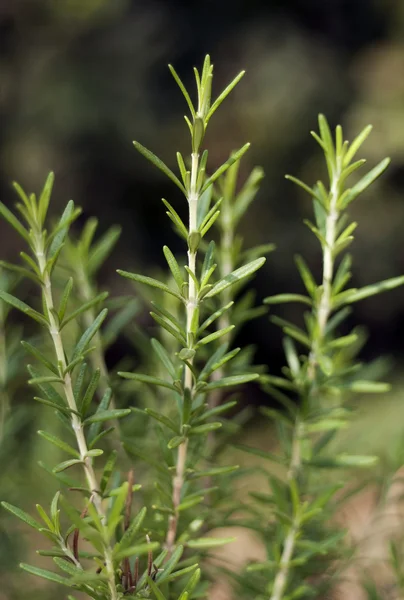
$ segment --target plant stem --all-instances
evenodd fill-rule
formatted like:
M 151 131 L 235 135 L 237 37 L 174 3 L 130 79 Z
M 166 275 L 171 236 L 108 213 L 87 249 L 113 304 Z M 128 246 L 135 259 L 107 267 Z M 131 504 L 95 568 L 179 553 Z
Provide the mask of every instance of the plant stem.
M 54 306 L 51 281 L 49 274 L 46 268 L 47 263 L 42 232 L 38 232 L 35 245 L 37 262 L 43 277 L 42 289 L 45 307 L 49 321 L 49 332 L 51 336 L 60 371 L 60 376 L 63 380 L 63 387 L 67 403 L 72 412 L 71 421 L 81 459 L 83 463 L 88 486 L 93 498 L 94 507 L 104 524 L 106 520 L 106 514 L 102 502 L 102 498 L 93 466 L 93 460 L 88 455 L 88 449 L 81 420 L 77 414 L 77 406 L 74 394 L 70 372 L 66 372 L 67 363 L 62 338 L 57 321 L 54 315 Z M 115 575 L 112 560 L 112 551 L 109 545 L 104 544 L 104 560 L 107 574 L 111 600 L 118 600 L 118 595 L 115 583 Z
M 271 597 L 271 600 L 281 600 L 284 594 L 286 588 L 288 575 L 297 537 L 299 533 L 300 524 L 298 522 L 294 522 L 291 527 L 285 541 L 280 564 L 280 568 L 275 579 Z
M 337 207 L 340 190 L 339 185 L 341 170 L 340 159 L 337 157 L 330 188 L 330 201 L 325 224 L 325 237 L 326 243 L 323 247 L 322 293 L 316 310 L 317 326 L 317 335 L 312 341 L 308 363 L 307 376 L 312 385 L 309 394 L 309 400 L 317 395 L 316 384 L 316 371 L 320 356 L 322 343 L 324 339 L 327 324 L 332 308 L 331 302 L 332 298 L 332 284 L 334 272 L 334 250 L 337 234 L 337 223 L 339 215 Z M 280 562 L 280 567 L 275 577 L 274 584 L 270 600 L 281 600 L 285 592 L 296 540 L 300 531 L 299 521 L 296 516 L 286 537 Z M 287 476 L 289 481 L 297 479 L 302 465 L 301 448 L 301 441 L 304 436 L 304 424 L 298 411 L 295 423 L 292 442 L 291 459 Z
M 330 203 L 325 225 L 326 233 L 326 243 L 323 249 L 323 259 L 322 292 L 321 297 L 317 311 L 318 332 L 317 339 L 313 342 L 309 357 L 308 374 L 310 381 L 315 382 L 315 375 L 321 344 L 323 340 L 328 319 L 331 311 L 332 283 L 334 272 L 334 259 L 333 255 L 336 238 L 336 226 L 339 214 L 338 215 L 337 204 L 340 192 L 339 187 L 339 183 L 341 172 L 340 160 L 338 156 L 331 184 L 330 195 Z
M 174 548 L 177 535 L 179 516 L 178 507 L 181 501 L 181 495 L 184 482 L 184 477 L 186 466 L 188 443 L 188 438 L 178 446 L 177 460 L 175 476 L 173 478 L 173 484 L 172 499 L 174 514 L 169 517 L 169 521 L 166 542 L 166 546 L 170 554 Z M 197 180 L 199 164 L 199 154 L 193 151 L 192 156 L 190 190 L 188 197 L 189 213 L 189 237 L 193 232 L 197 232 L 197 210 L 199 195 L 197 188 Z M 189 287 L 188 298 L 186 308 L 186 320 L 187 342 L 188 348 L 192 349 L 194 342 L 193 324 L 195 312 L 198 308 L 197 292 L 194 279 L 189 273 L 188 282 Z M 196 278 L 196 262 L 197 250 L 192 247 L 189 243 L 188 252 L 188 264 L 189 270 Z M 191 370 L 186 364 L 184 378 L 184 388 L 190 390 L 192 398 L 193 379 L 193 375 Z M 192 358 L 189 362 L 192 364 Z

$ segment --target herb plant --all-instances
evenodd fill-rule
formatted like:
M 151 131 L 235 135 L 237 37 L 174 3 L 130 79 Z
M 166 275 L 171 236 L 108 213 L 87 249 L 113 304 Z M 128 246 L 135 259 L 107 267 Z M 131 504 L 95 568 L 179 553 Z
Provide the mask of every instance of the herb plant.
M 329 470 L 371 466 L 376 458 L 335 453 L 332 445 L 340 429 L 349 425 L 351 393 L 360 392 L 382 393 L 389 386 L 363 378 L 364 367 L 355 359 L 360 340 L 357 331 L 338 333 L 352 303 L 404 283 L 402 276 L 360 289 L 348 289 L 352 258 L 346 252 L 357 224 L 348 222 L 346 209 L 388 166 L 387 158 L 349 188 L 346 179 L 365 162 L 354 158 L 370 131 L 368 127 L 350 144 L 344 141 L 341 127 L 337 126 L 334 138 L 324 117 L 319 118 L 320 135 L 313 133 L 325 156 L 330 184 L 317 183 L 312 188 L 293 177 L 289 177 L 312 196 L 316 223 L 306 222 L 321 244 L 324 271 L 319 285 L 301 256 L 296 260 L 306 294 L 280 294 L 266 299 L 266 305 L 295 301 L 309 308 L 302 327 L 275 316 L 271 318 L 286 334 L 284 345 L 287 364 L 281 377 L 266 374 L 263 367 L 253 367 L 253 349 L 233 347 L 237 330 L 246 322 L 264 315 L 268 308 L 256 305 L 253 291 L 241 291 L 273 249 L 271 243 L 245 250 L 236 228 L 256 195 L 263 172 L 255 168 L 242 187 L 238 185 L 239 164 L 249 144 L 230 154 L 226 163 L 211 171 L 203 141 L 211 118 L 242 77 L 241 72 L 212 103 L 213 67 L 207 55 L 200 74 L 195 68 L 196 100 L 195 105 L 174 68 L 169 66 L 190 110 L 185 119 L 190 135 L 190 155 L 176 154 L 179 175 L 137 141 L 134 147 L 172 181 L 186 200 L 177 208 L 163 199 L 168 216 L 183 241 L 187 259 L 185 264 L 165 245 L 163 249 L 168 271 L 159 278 L 118 270 L 119 275 L 147 289 L 152 306 L 151 317 L 158 326 L 157 335 L 148 342 L 153 358 L 145 356 L 143 371 L 119 369 L 120 382 L 106 370 L 105 351 L 140 309 L 136 300 L 107 299 L 108 294 L 97 290 L 96 273 L 119 238 L 119 228 L 113 228 L 94 242 L 97 221 L 90 219 L 79 236 L 70 230 L 81 211 L 70 200 L 56 225 L 49 221 L 48 212 L 54 177 L 50 173 L 38 198 L 14 184 L 19 197 L 17 216 L 0 202 L 0 213 L 22 238 L 30 253 L 21 252 L 22 265 L 3 265 L 36 284 L 42 299 L 39 309 L 17 298 L 3 283 L 0 292 L 0 334 L 9 307 L 16 308 L 42 327 L 42 342 L 23 342 L 24 350 L 36 360 L 37 366 L 29 366 L 30 384 L 40 391 L 34 399 L 57 414 L 64 435 L 42 430 L 37 433 L 64 454 L 62 462 L 44 469 L 57 478 L 60 487 L 47 510 L 38 504 L 36 518 L 5 501 L 3 507 L 49 539 L 52 547 L 39 552 L 53 560 L 59 572 L 21 564 L 26 571 L 98 600 L 117 600 L 149 597 L 186 600 L 206 595 L 214 573 L 206 560 L 214 548 L 232 540 L 211 534 L 215 527 L 240 523 L 260 533 L 268 559 L 248 566 L 246 572 L 231 575 L 238 596 L 276 599 L 317 597 L 332 584 L 341 571 L 346 550 L 344 535 L 330 520 L 340 496 L 341 482 L 321 474 Z M 268 469 L 269 493 L 255 492 L 248 507 L 231 495 L 234 481 L 245 473 L 235 465 L 223 464 L 222 451 L 239 430 L 244 418 L 224 419 L 244 385 L 257 380 L 281 405 L 283 410 L 262 409 L 275 423 L 281 451 L 273 456 L 258 448 L 238 447 L 276 463 L 278 470 Z M 4 369 L 8 350 L 3 342 L 0 358 L 2 428 L 9 400 Z M 134 406 L 124 390 L 141 391 Z M 108 303 L 114 314 L 106 322 Z

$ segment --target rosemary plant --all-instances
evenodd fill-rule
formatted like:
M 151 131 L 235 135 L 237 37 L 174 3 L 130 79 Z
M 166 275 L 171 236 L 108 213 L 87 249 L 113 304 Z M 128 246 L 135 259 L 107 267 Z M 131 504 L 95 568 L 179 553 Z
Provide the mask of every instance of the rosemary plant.
M 354 392 L 382 392 L 389 386 L 365 379 L 355 355 L 360 339 L 356 331 L 341 335 L 338 331 L 352 303 L 404 283 L 402 276 L 360 289 L 346 289 L 350 277 L 351 257 L 345 253 L 357 224 L 348 222 L 346 208 L 387 168 L 387 158 L 351 187 L 346 186 L 347 178 L 365 162 L 353 159 L 370 131 L 368 127 L 350 144 L 344 142 L 341 127 L 337 127 L 334 139 L 324 117 L 319 116 L 320 134 L 312 133 L 324 152 L 330 184 L 319 182 L 312 188 L 293 177 L 289 177 L 313 197 L 316 224 L 306 223 L 321 243 L 324 269 L 319 286 L 302 257 L 296 260 L 307 294 L 281 294 L 266 299 L 268 305 L 294 301 L 308 307 L 304 329 L 275 316 L 271 319 L 284 329 L 287 366 L 283 378 L 264 374 L 262 368 L 252 366 L 253 350 L 232 347 L 238 327 L 267 311 L 267 307 L 254 307 L 254 293 L 239 293 L 273 248 L 270 244 L 244 251 L 236 228 L 256 194 L 263 173 L 255 168 L 241 189 L 236 186 L 240 161 L 250 144 L 231 154 L 226 162 L 210 174 L 204 138 L 210 119 L 244 74 L 240 73 L 212 103 L 211 99 L 213 67 L 207 55 L 201 73 L 195 68 L 196 96 L 195 105 L 173 66 L 169 68 L 187 103 L 190 115 L 185 117 L 190 135 L 189 154 L 176 153 L 179 175 L 137 141 L 134 147 L 167 176 L 185 198 L 181 207 L 163 200 L 167 214 L 184 243 L 186 265 L 166 245 L 163 249 L 169 273 L 156 278 L 120 270 L 120 275 L 147 289 L 158 334 L 150 340 L 138 332 L 153 354 L 153 361 L 145 361 L 144 372 L 120 369 L 121 385 L 115 385 L 113 397 L 104 351 L 136 314 L 139 304 L 122 299 L 107 300 L 115 313 L 105 326 L 107 293 L 97 291 L 96 273 L 118 239 L 118 228 L 112 228 L 94 243 L 96 220 L 89 220 L 78 238 L 69 231 L 81 211 L 70 200 L 56 225 L 49 222 L 48 212 L 54 177 L 50 174 L 38 198 L 14 184 L 18 194 L 17 215 L 0 202 L 0 214 L 16 230 L 30 251 L 20 253 L 23 265 L 2 264 L 34 282 L 42 298 L 40 309 L 17 298 L 0 280 L 0 335 L 4 335 L 5 306 L 17 309 L 40 325 L 47 345 L 23 342 L 24 349 L 40 366 L 29 366 L 30 384 L 40 390 L 35 400 L 57 414 L 66 437 L 42 430 L 37 433 L 67 456 L 65 460 L 45 470 L 57 478 L 60 488 L 51 501 L 49 511 L 37 504 L 37 519 L 6 501 L 2 506 L 51 541 L 51 547 L 38 553 L 51 558 L 60 572 L 22 564 L 28 572 L 98 600 L 131 600 L 153 596 L 158 600 L 189 600 L 206 595 L 211 575 L 205 558 L 213 548 L 230 541 L 210 533 L 215 526 L 238 523 L 259 531 L 267 550 L 267 560 L 249 565 L 246 573 L 236 574 L 237 592 L 251 598 L 277 600 L 318 596 L 340 570 L 344 554 L 343 535 L 330 521 L 341 484 L 321 476 L 325 469 L 364 467 L 374 463 L 374 457 L 334 452 L 332 444 L 339 430 L 349 424 L 349 395 Z M 240 518 L 242 503 L 230 498 L 232 479 L 243 471 L 218 461 L 221 429 L 235 431 L 223 417 L 236 403 L 226 395 L 257 379 L 282 404 L 284 411 L 262 409 L 275 423 L 282 452 L 275 456 L 253 448 L 246 450 L 277 463 L 278 470 L 268 473 L 271 494 L 251 494 L 265 507 L 247 506 L 248 519 Z M 8 406 L 5 343 L 0 348 L 0 387 L 2 406 Z M 128 406 L 127 390 L 141 392 L 135 406 Z M 126 422 L 118 436 L 110 436 L 124 417 Z M 156 436 L 148 436 L 152 422 Z M 138 500 L 134 510 L 133 492 Z
M 187 244 L 188 264 L 182 269 L 170 249 L 166 245 L 163 250 L 176 287 L 169 287 L 165 282 L 141 275 L 119 271 L 125 277 L 158 289 L 174 297 L 183 307 L 183 314 L 178 317 L 155 304 L 151 317 L 180 343 L 176 357 L 170 357 L 158 341 L 153 341 L 153 348 L 167 370 L 167 378 L 161 379 L 145 374 L 121 372 L 122 377 L 170 389 L 177 410 L 173 420 L 147 408 L 146 413 L 176 434 L 168 440 L 168 449 L 175 452 L 171 499 L 167 502 L 167 492 L 162 493 L 159 504 L 169 515 L 165 543 L 170 556 L 180 542 L 187 542 L 188 546 L 206 548 L 220 544 L 218 539 L 189 540 L 190 534 L 189 527 L 194 520 L 186 517 L 187 509 L 201 503 L 204 499 L 203 488 L 193 489 L 191 482 L 199 478 L 216 476 L 230 472 L 234 467 L 215 468 L 207 471 L 198 470 L 198 459 L 205 458 L 203 437 L 222 426 L 220 421 L 210 421 L 212 417 L 224 412 L 230 406 L 208 406 L 207 397 L 212 391 L 249 382 L 257 378 L 259 374 L 247 372 L 231 376 L 214 376 L 222 366 L 236 356 L 238 350 L 227 352 L 220 349 L 206 362 L 199 360 L 204 347 L 229 334 L 234 328 L 233 323 L 210 332 L 208 328 L 233 305 L 221 296 L 227 289 L 250 276 L 265 263 L 265 258 L 257 258 L 227 273 L 212 283 L 215 270 L 215 246 L 212 241 L 208 245 L 203 260 L 198 265 L 197 256 L 200 245 L 220 214 L 221 197 L 211 207 L 212 187 L 222 174 L 239 161 L 248 148 L 248 143 L 235 153 L 209 177 L 206 173 L 209 151 L 201 149 L 210 119 L 222 102 L 242 77 L 243 73 L 239 74 L 212 104 L 211 99 L 213 68 L 207 55 L 201 74 L 195 69 L 198 105 L 194 106 L 187 91 L 173 67 L 170 69 L 186 100 L 191 118 L 185 117 L 190 132 L 191 144 L 189 162 L 177 151 L 180 179 L 158 158 L 138 142 L 134 142 L 136 149 L 162 171 L 180 190 L 185 197 L 188 207 L 188 224 L 186 225 L 172 205 L 163 199 L 168 215 Z M 167 475 L 171 472 L 173 456 L 166 453 Z M 212 299 L 220 296 L 219 309 Z
M 229 303 L 218 308 L 216 300 L 228 288 L 249 277 L 264 264 L 265 258 L 256 258 L 215 280 L 214 243 L 209 243 L 202 262 L 197 260 L 199 246 L 219 216 L 220 198 L 211 206 L 211 187 L 220 176 L 242 157 L 249 145 L 244 146 L 210 176 L 205 175 L 208 153 L 201 150 L 205 132 L 211 117 L 242 76 L 242 72 L 211 104 L 212 66 L 207 56 L 200 75 L 195 69 L 198 99 L 195 109 L 174 68 L 170 68 L 189 106 L 191 118 L 185 118 L 191 133 L 190 169 L 179 152 L 177 156 L 181 179 L 138 142 L 135 147 L 162 170 L 178 187 L 187 199 L 189 223 L 187 227 L 173 206 L 164 200 L 169 216 L 187 243 L 188 264 L 182 269 L 169 248 L 163 248 L 177 290 L 154 278 L 119 271 L 122 275 L 152 287 L 175 299 L 182 311 L 178 317 L 155 302 L 153 317 L 180 345 L 172 356 L 159 341 L 153 340 L 151 346 L 167 372 L 165 378 L 126 372 L 119 373 L 125 379 L 154 385 L 169 390 L 176 413 L 173 418 L 148 408 L 143 412 L 163 425 L 159 442 L 172 430 L 174 436 L 164 442 L 163 485 L 156 487 L 160 500 L 150 507 L 154 513 L 145 529 L 140 528 L 147 512 L 145 507 L 132 519 L 131 513 L 132 493 L 140 487 L 134 484 L 132 470 L 124 482 L 115 465 L 117 453 L 114 449 L 104 462 L 103 472 L 96 465 L 103 453 L 103 439 L 113 428 L 102 429 L 102 424 L 130 415 L 131 408 L 111 408 L 111 389 L 106 387 L 107 379 L 100 328 L 106 317 L 107 309 L 100 309 L 107 296 L 103 293 L 93 295 L 91 278 L 116 239 L 115 229 L 95 247 L 91 247 L 95 226 L 93 221 L 87 224 L 78 243 L 68 242 L 69 228 L 81 211 L 70 201 L 56 226 L 45 228 L 54 175 L 49 176 L 39 197 L 28 195 L 15 183 L 21 201 L 16 206 L 26 225 L 2 203 L 0 212 L 28 245 L 31 254 L 20 253 L 25 265 L 14 268 L 37 284 L 43 298 L 40 312 L 4 290 L 0 290 L 0 299 L 39 323 L 50 338 L 53 354 L 50 358 L 33 345 L 25 343 L 24 348 L 39 361 L 44 372 L 30 366 L 30 384 L 39 387 L 41 394 L 36 400 L 55 410 L 68 431 L 68 442 L 45 430 L 38 434 L 70 456 L 52 469 L 61 484 L 84 495 L 84 505 L 78 510 L 71 502 L 71 491 L 58 492 L 52 500 L 49 515 L 39 504 L 37 508 L 42 524 L 14 505 L 3 502 L 5 508 L 52 540 L 53 549 L 44 551 L 67 576 L 23 564 L 25 570 L 54 582 L 69 586 L 99 600 L 142 597 L 151 592 L 160 600 L 166 596 L 188 598 L 199 581 L 200 573 L 194 560 L 186 559 L 179 571 L 173 572 L 181 557 L 185 545 L 195 553 L 222 544 L 227 540 L 197 536 L 202 526 L 208 527 L 208 520 L 195 519 L 196 506 L 204 502 L 206 490 L 201 481 L 206 477 L 216 477 L 232 471 L 237 467 L 219 467 L 203 471 L 197 465 L 205 459 L 204 438 L 223 424 L 211 419 L 226 410 L 227 405 L 210 408 L 206 397 L 214 390 L 255 380 L 259 374 L 248 372 L 212 380 L 211 375 L 235 356 L 237 351 L 214 353 L 207 362 L 202 359 L 204 347 L 229 333 L 233 325 L 209 332 L 209 328 L 229 307 Z M 65 283 L 58 302 L 55 267 L 66 258 L 75 273 Z M 149 557 L 144 574 L 139 571 L 139 557 L 146 553 Z M 69 312 L 74 287 L 82 302 Z M 83 471 L 82 481 L 64 475 L 66 470 Z M 192 574 L 184 588 L 178 587 L 177 578 L 188 573 Z M 80 550 L 80 536 L 90 542 L 90 551 Z M 92 407 L 99 384 L 101 390 L 99 406 Z M 134 454 L 133 440 L 126 438 L 126 448 Z M 153 560 L 153 553 L 160 545 L 163 551 Z M 165 526 L 161 524 L 161 514 L 167 515 Z M 85 363 L 88 354 L 94 369 Z M 60 518 L 61 509 L 67 525 Z
M 349 400 L 351 393 L 382 393 L 390 389 L 387 384 L 363 379 L 364 366 L 355 359 L 360 340 L 359 329 L 341 335 L 338 329 L 351 312 L 350 304 L 404 284 L 404 276 L 391 279 L 359 289 L 347 287 L 351 274 L 351 255 L 345 252 L 352 242 L 356 223 L 350 222 L 346 211 L 352 202 L 380 176 L 389 164 L 389 159 L 384 159 L 351 187 L 347 185 L 347 178 L 364 164 L 364 160 L 353 160 L 372 128 L 367 126 L 350 144 L 343 140 L 342 128 L 338 126 L 333 137 L 326 119 L 319 115 L 319 134 L 311 132 L 324 153 L 329 182 L 327 186 L 319 181 L 312 187 L 291 176 L 286 176 L 313 198 L 315 224 L 307 220 L 306 224 L 321 244 L 323 269 L 319 285 L 302 256 L 295 257 L 306 294 L 281 294 L 266 298 L 268 305 L 296 302 L 310 308 L 304 313 L 304 328 L 274 315 L 271 320 L 285 332 L 284 347 L 287 364 L 281 377 L 266 375 L 262 377 L 263 385 L 283 407 L 283 411 L 264 408 L 263 412 L 276 424 L 281 450 L 280 455 L 271 455 L 252 449 L 248 450 L 277 463 L 281 470 L 278 476 L 273 472 L 269 475 L 270 494 L 252 494 L 271 511 L 273 516 L 264 535 L 268 556 L 267 561 L 249 565 L 249 582 L 259 595 L 274 600 L 319 597 L 331 586 L 342 567 L 342 558 L 347 555 L 341 544 L 345 533 L 332 525 L 333 512 L 340 501 L 345 477 L 324 477 L 327 471 L 366 467 L 374 464 L 377 458 L 372 456 L 354 456 L 335 451 L 334 441 L 338 432 L 349 425 L 351 411 Z

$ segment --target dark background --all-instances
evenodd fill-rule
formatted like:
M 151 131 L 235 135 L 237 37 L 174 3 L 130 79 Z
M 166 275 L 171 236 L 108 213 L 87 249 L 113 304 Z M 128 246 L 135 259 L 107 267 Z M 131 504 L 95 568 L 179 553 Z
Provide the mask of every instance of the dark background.
M 352 206 L 351 215 L 359 224 L 354 245 L 354 287 L 404 274 L 404 2 L 400 0 L 251 0 L 187 2 L 116 0 L 0 0 L 0 199 L 11 207 L 15 197 L 10 184 L 15 178 L 29 191 L 39 191 L 49 170 L 56 171 L 53 211 L 55 215 L 71 197 L 83 208 L 83 218 L 96 214 L 102 231 L 114 222 L 124 226 L 119 245 L 101 274 L 101 286 L 108 286 L 116 295 L 127 287 L 114 271 L 118 267 L 151 274 L 156 267 L 165 265 L 161 248 L 165 242 L 176 252 L 185 250 L 172 231 L 160 197 L 173 202 L 182 215 L 187 211 L 175 187 L 135 152 L 131 140 L 136 139 L 162 157 L 169 166 L 175 168 L 175 152 L 189 149 L 188 133 L 182 117 L 187 107 L 166 66 L 172 62 L 188 88 L 193 86 L 192 66 L 201 66 L 205 54 L 209 52 L 215 65 L 214 96 L 243 68 L 247 74 L 212 120 L 206 141 L 213 167 L 226 159 L 231 151 L 249 141 L 253 144 L 242 164 L 244 178 L 256 163 L 264 168 L 266 176 L 256 201 L 242 225 L 247 246 L 274 241 L 277 247 L 256 279 L 259 300 L 274 293 L 302 290 L 292 257 L 299 251 L 319 277 L 322 268 L 319 244 L 301 221 L 311 215 L 311 200 L 283 177 L 290 172 L 311 184 L 325 175 L 320 152 L 308 132 L 317 127 L 317 113 L 324 112 L 333 127 L 340 122 L 349 140 L 370 122 L 375 129 L 362 150 L 371 168 L 387 154 L 393 161 L 383 179 Z M 400 376 L 404 350 L 404 295 L 401 289 L 356 305 L 351 323 L 364 323 L 371 337 L 362 355 L 368 359 L 392 355 L 393 375 Z M 276 372 L 284 362 L 278 330 L 264 317 L 241 332 L 242 342 L 257 344 L 257 360 Z M 15 262 L 21 244 L 5 223 L 0 222 L 1 257 Z M 108 356 L 111 368 L 126 349 L 118 344 Z M 276 312 L 294 320 L 293 307 L 282 306 Z M 18 582 L 14 581 L 12 598 L 20 599 Z M 22 554 L 7 556 L 14 567 Z

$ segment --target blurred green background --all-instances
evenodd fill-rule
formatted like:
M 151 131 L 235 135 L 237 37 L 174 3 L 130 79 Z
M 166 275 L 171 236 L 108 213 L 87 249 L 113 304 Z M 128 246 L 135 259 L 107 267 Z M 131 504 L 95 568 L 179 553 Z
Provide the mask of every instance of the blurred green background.
M 242 228 L 247 244 L 273 242 L 278 246 L 256 279 L 259 298 L 274 293 L 301 290 L 292 257 L 299 251 L 317 274 L 321 271 L 321 258 L 316 240 L 301 223 L 312 212 L 309 198 L 282 177 L 289 172 L 311 183 L 324 175 L 321 155 L 308 132 L 317 127 L 317 112 L 324 112 L 333 126 L 341 122 L 348 140 L 370 122 L 375 129 L 363 149 L 370 167 L 388 154 L 393 162 L 381 181 L 351 208 L 351 216 L 360 223 L 353 248 L 355 257 L 353 286 L 359 286 L 404 273 L 404 3 L 400 0 L 243 0 L 212 2 L 148 0 L 0 0 L 0 199 L 11 207 L 14 200 L 11 182 L 16 179 L 28 190 L 39 191 L 49 170 L 55 170 L 54 214 L 72 197 L 83 209 L 83 219 L 96 214 L 104 231 L 112 222 L 123 225 L 122 236 L 114 255 L 103 271 L 101 285 L 119 294 L 126 286 L 114 272 L 117 267 L 146 272 L 164 263 L 161 247 L 165 242 L 175 251 L 183 251 L 167 220 L 160 197 L 176 203 L 180 198 L 173 186 L 136 154 L 131 141 L 136 138 L 175 168 L 175 151 L 189 148 L 188 132 L 182 118 L 186 107 L 166 65 L 172 62 L 185 83 L 192 86 L 192 65 L 200 64 L 208 51 L 215 66 L 214 90 L 218 93 L 239 70 L 246 69 L 247 75 L 214 118 L 207 138 L 212 166 L 226 158 L 231 150 L 250 140 L 252 147 L 242 162 L 245 174 L 258 163 L 267 173 L 261 191 Z M 13 413 L 17 435 L 2 449 L 1 497 L 32 508 L 35 499 L 50 499 L 52 481 L 37 485 L 42 474 L 35 463 L 44 451 L 34 434 L 43 413 L 28 413 L 19 397 L 22 409 Z M 392 355 L 391 379 L 399 379 L 404 361 L 404 292 L 400 289 L 356 305 L 350 324 L 362 322 L 371 334 L 363 353 L 365 360 Z M 16 571 L 17 562 L 31 553 L 36 541 L 2 514 L 0 518 L 0 600 L 26 598 L 46 600 L 53 594 L 32 589 L 33 579 Z M 257 344 L 257 360 L 276 372 L 283 363 L 279 332 L 264 317 L 242 332 L 240 342 Z M 13 262 L 21 245 L 5 223 L 0 222 L 1 256 Z M 392 401 L 375 411 L 374 423 L 391 414 L 397 435 L 399 401 Z M 107 356 L 111 369 L 128 349 L 118 342 Z M 294 319 L 293 307 L 281 307 L 282 317 Z

